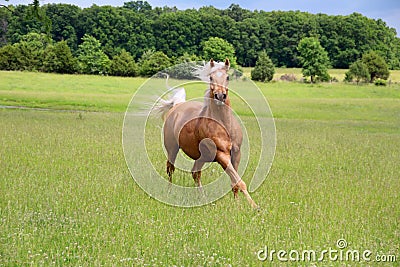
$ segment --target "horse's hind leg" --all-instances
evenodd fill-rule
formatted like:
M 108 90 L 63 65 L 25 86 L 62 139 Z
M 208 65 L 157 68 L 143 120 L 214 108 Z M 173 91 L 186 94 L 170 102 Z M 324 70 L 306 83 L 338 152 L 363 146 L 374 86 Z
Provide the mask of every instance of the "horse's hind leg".
M 166 170 L 169 180 L 170 183 L 172 183 L 172 175 L 175 170 L 175 166 L 174 165 L 177 155 L 179 151 L 179 146 L 176 144 L 172 144 L 174 143 L 169 144 L 165 143 L 165 147 L 167 151 L 168 157 L 166 164 Z
M 175 168 L 173 164 L 168 160 L 167 161 L 167 166 L 166 171 L 168 175 L 169 181 L 171 184 L 172 182 L 172 175 L 175 170 Z
M 192 176 L 197 186 L 202 193 L 203 191 L 202 192 L 201 176 L 201 170 L 205 163 L 204 161 L 196 160 L 192 169 Z

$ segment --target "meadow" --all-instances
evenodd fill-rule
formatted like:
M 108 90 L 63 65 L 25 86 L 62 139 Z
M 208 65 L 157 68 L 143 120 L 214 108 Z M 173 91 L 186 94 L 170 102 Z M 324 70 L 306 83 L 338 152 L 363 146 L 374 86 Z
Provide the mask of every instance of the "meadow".
M 195 208 L 172 207 L 150 197 L 133 181 L 126 164 L 121 144 L 124 113 L 133 94 L 146 79 L 15 72 L 0 72 L 0 145 L 0 266 L 61 266 L 348 266 L 398 266 L 400 259 L 400 180 L 400 85 L 395 83 L 387 87 L 368 85 L 359 86 L 341 83 L 306 84 L 281 82 L 257 83 L 269 103 L 275 119 L 277 138 L 276 153 L 270 173 L 259 189 L 252 193 L 252 197 L 261 207 L 260 211 L 252 211 L 242 194 L 239 201 L 235 201 L 231 193 L 211 204 Z M 288 260 L 289 251 L 314 250 L 318 252 L 330 249 L 345 252 L 349 250 L 371 251 L 370 260 L 330 259 L 327 254 L 322 261 Z M 266 249 L 287 251 L 286 261 L 279 260 L 276 252 L 271 260 L 260 261 L 257 256 Z M 160 172 L 164 171 L 165 157 L 158 148 L 150 155 L 160 162 Z M 193 183 L 190 174 L 179 172 L 173 178 L 188 184 Z M 341 239 L 347 240 L 347 247 L 340 249 L 336 243 Z M 26 108 L 7 108 L 3 106 L 17 106 Z M 400 77 L 396 71 L 392 77 Z

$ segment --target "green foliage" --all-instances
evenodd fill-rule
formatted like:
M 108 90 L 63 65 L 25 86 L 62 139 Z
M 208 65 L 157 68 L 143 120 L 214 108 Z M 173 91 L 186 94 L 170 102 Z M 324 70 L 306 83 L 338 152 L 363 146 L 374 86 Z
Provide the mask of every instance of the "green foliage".
M 276 11 L 270 12 L 246 10 L 234 4 L 223 10 L 210 6 L 197 9 L 179 10 L 175 7 L 152 8 L 147 1 L 130 1 L 120 7 L 91 5 L 88 9 L 66 4 L 54 4 L 30 6 L 23 5 L 9 6 L 12 11 L 12 15 L 5 9 L 0 11 L 0 46 L 18 43 L 23 36 L 31 32 L 46 32 L 56 42 L 65 40 L 75 56 L 82 37 L 86 34 L 93 36 L 102 43 L 102 50 L 111 58 L 124 49 L 132 55 L 135 61 L 139 60 L 144 52 L 150 49 L 161 51 L 170 58 L 177 58 L 186 53 L 192 55 L 203 56 L 203 44 L 211 38 L 218 37 L 233 45 L 237 64 L 244 66 L 254 66 L 259 52 L 265 50 L 276 66 L 300 67 L 297 46 L 303 37 L 318 36 L 320 42 L 328 54 L 329 60 L 334 68 L 346 68 L 367 52 L 373 50 L 383 57 L 389 68 L 400 69 L 400 40 L 394 30 L 387 26 L 384 21 L 371 19 L 357 13 L 344 16 L 333 16 L 322 14 L 313 14 L 297 11 Z M 50 32 L 45 21 L 46 17 L 51 21 Z M 42 20 L 37 17 L 44 15 Z M 234 67 L 234 60 L 230 58 Z
M 17 49 L 16 45 L 7 45 L 0 48 L 0 69 L 3 70 L 19 70 L 19 62 L 18 57 L 19 53 L 19 49 Z
M 106 54 L 102 50 L 100 42 L 94 37 L 89 35 L 86 35 L 82 38 L 83 42 L 80 46 L 79 44 L 78 57 L 78 63 L 79 71 L 84 74 L 105 74 L 108 72 L 110 61 Z
M 77 67 L 77 63 L 71 52 L 70 48 L 68 46 L 66 41 L 60 41 L 54 45 L 50 45 L 46 48 L 44 60 L 43 65 L 43 71 L 47 72 L 64 73 L 74 73 Z
M 329 59 L 327 53 L 321 45 L 317 38 L 310 37 L 306 38 L 303 38 L 299 43 L 297 48 L 299 52 L 299 60 L 302 67 L 302 72 L 305 77 L 311 77 L 311 83 L 317 82 L 316 78 L 320 79 L 321 81 L 325 81 L 330 79 L 328 72 L 329 64 Z
M 236 67 L 237 63 L 236 64 L 235 49 L 230 43 L 223 39 L 218 37 L 212 37 L 203 43 L 203 59 L 208 60 L 212 58 L 216 61 L 220 61 L 221 62 L 225 61 L 226 58 L 229 58 L 232 68 Z
M 49 45 L 48 41 L 49 41 L 45 34 L 32 33 L 28 33 L 27 35 L 22 36 L 20 42 L 14 44 L 16 51 L 16 56 L 18 64 L 17 70 L 37 71 L 41 69 L 43 65 L 43 61 L 45 49 Z
M 386 80 L 379 78 L 374 80 L 374 84 L 377 86 L 385 86 L 387 85 Z
M 372 82 L 376 79 L 381 78 L 379 79 L 387 80 L 390 74 L 389 71 L 387 64 L 384 59 L 375 52 L 374 51 L 370 51 L 362 56 L 362 61 L 367 67 L 370 74 L 370 82 Z
M 369 82 L 370 80 L 370 76 L 371 76 L 368 70 L 368 65 L 364 64 L 362 60 L 357 60 L 357 61 L 350 65 L 349 72 L 348 70 L 345 74 L 345 81 L 350 82 L 351 83 L 354 79 L 358 85 L 360 81 Z
M 160 51 L 156 52 L 149 51 L 143 55 L 140 61 L 140 74 L 143 76 L 149 77 L 167 68 L 171 65 L 171 61 L 167 55 Z
M 73 5 L 67 4 L 48 4 L 43 6 L 47 16 L 52 22 L 51 33 L 52 39 L 57 42 L 64 40 L 66 41 L 71 50 L 76 51 L 78 46 L 77 25 L 78 27 L 78 17 L 81 11 L 79 7 Z
M 114 56 L 112 60 L 111 59 L 110 70 L 110 75 L 119 76 L 129 76 L 133 77 L 137 75 L 138 73 L 138 68 L 133 58 L 130 53 L 123 49 L 120 53 L 119 55 Z
M 8 44 L 7 36 L 8 28 L 8 21 L 10 21 L 12 16 L 12 11 L 11 9 L 1 8 L 1 5 L 0 8 L 0 47 L 1 47 Z
M 259 55 L 256 64 L 255 68 L 251 71 L 251 79 L 257 81 L 265 82 L 266 81 L 271 81 L 275 72 L 274 64 L 273 64 L 271 59 L 270 59 L 265 51 L 261 51 Z
M 0 49 L 0 69 L 5 70 L 20 70 L 37 71 L 42 69 L 43 63 L 43 59 L 45 54 L 45 50 L 49 44 L 49 39 L 43 34 L 33 33 L 33 32 L 26 35 L 21 36 L 19 42 L 12 45 L 7 45 Z
M 186 52 L 184 55 L 180 57 L 176 60 L 176 64 L 167 70 L 166 69 L 166 73 L 172 78 L 179 79 L 193 79 L 193 75 L 192 73 L 193 69 L 196 65 L 201 59 L 199 58 L 195 55 L 190 55 Z
M 152 9 L 151 5 L 146 1 L 141 1 L 142 0 L 138 1 L 134 1 L 124 2 L 123 7 L 129 9 L 134 10 L 132 11 L 138 12 L 147 13 L 151 11 Z

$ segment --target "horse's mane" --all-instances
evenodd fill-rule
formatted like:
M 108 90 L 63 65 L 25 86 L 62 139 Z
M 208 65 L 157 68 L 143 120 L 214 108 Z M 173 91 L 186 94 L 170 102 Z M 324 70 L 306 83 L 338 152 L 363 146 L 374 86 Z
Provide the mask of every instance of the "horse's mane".
M 204 61 L 202 65 L 197 65 L 194 69 L 192 73 L 194 77 L 196 77 L 203 81 L 208 83 L 210 82 L 209 77 L 212 73 L 220 69 L 226 68 L 225 67 L 225 63 L 223 62 L 214 62 L 214 67 L 211 67 L 211 66 L 210 62 L 205 63 Z M 209 88 L 205 91 L 204 100 L 204 107 L 208 106 L 209 100 L 210 89 Z
M 211 67 L 210 61 L 206 63 L 201 64 L 203 65 L 197 65 L 192 72 L 194 77 L 196 77 L 203 81 L 208 83 L 209 81 L 209 77 L 211 74 L 212 73 L 220 69 L 226 68 L 225 67 L 225 63 L 223 62 L 214 62 L 214 67 Z

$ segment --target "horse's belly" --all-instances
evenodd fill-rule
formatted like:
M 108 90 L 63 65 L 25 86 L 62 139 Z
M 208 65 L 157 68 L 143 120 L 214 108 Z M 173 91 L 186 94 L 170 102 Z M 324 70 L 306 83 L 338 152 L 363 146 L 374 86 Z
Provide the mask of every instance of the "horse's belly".
M 200 158 L 201 154 L 199 150 L 199 143 L 198 139 L 195 134 L 195 126 L 196 120 L 192 120 L 185 123 L 179 133 L 178 142 L 179 146 L 185 154 L 186 154 L 191 158 L 195 160 L 199 158 Z
M 181 104 L 176 105 L 171 111 L 168 115 L 164 127 L 164 135 L 168 135 L 170 139 L 173 135 L 176 141 L 183 152 L 193 159 L 197 159 L 200 157 L 199 144 L 194 132 L 196 126 L 196 122 L 203 105 L 201 102 L 196 102 L 185 102 Z

